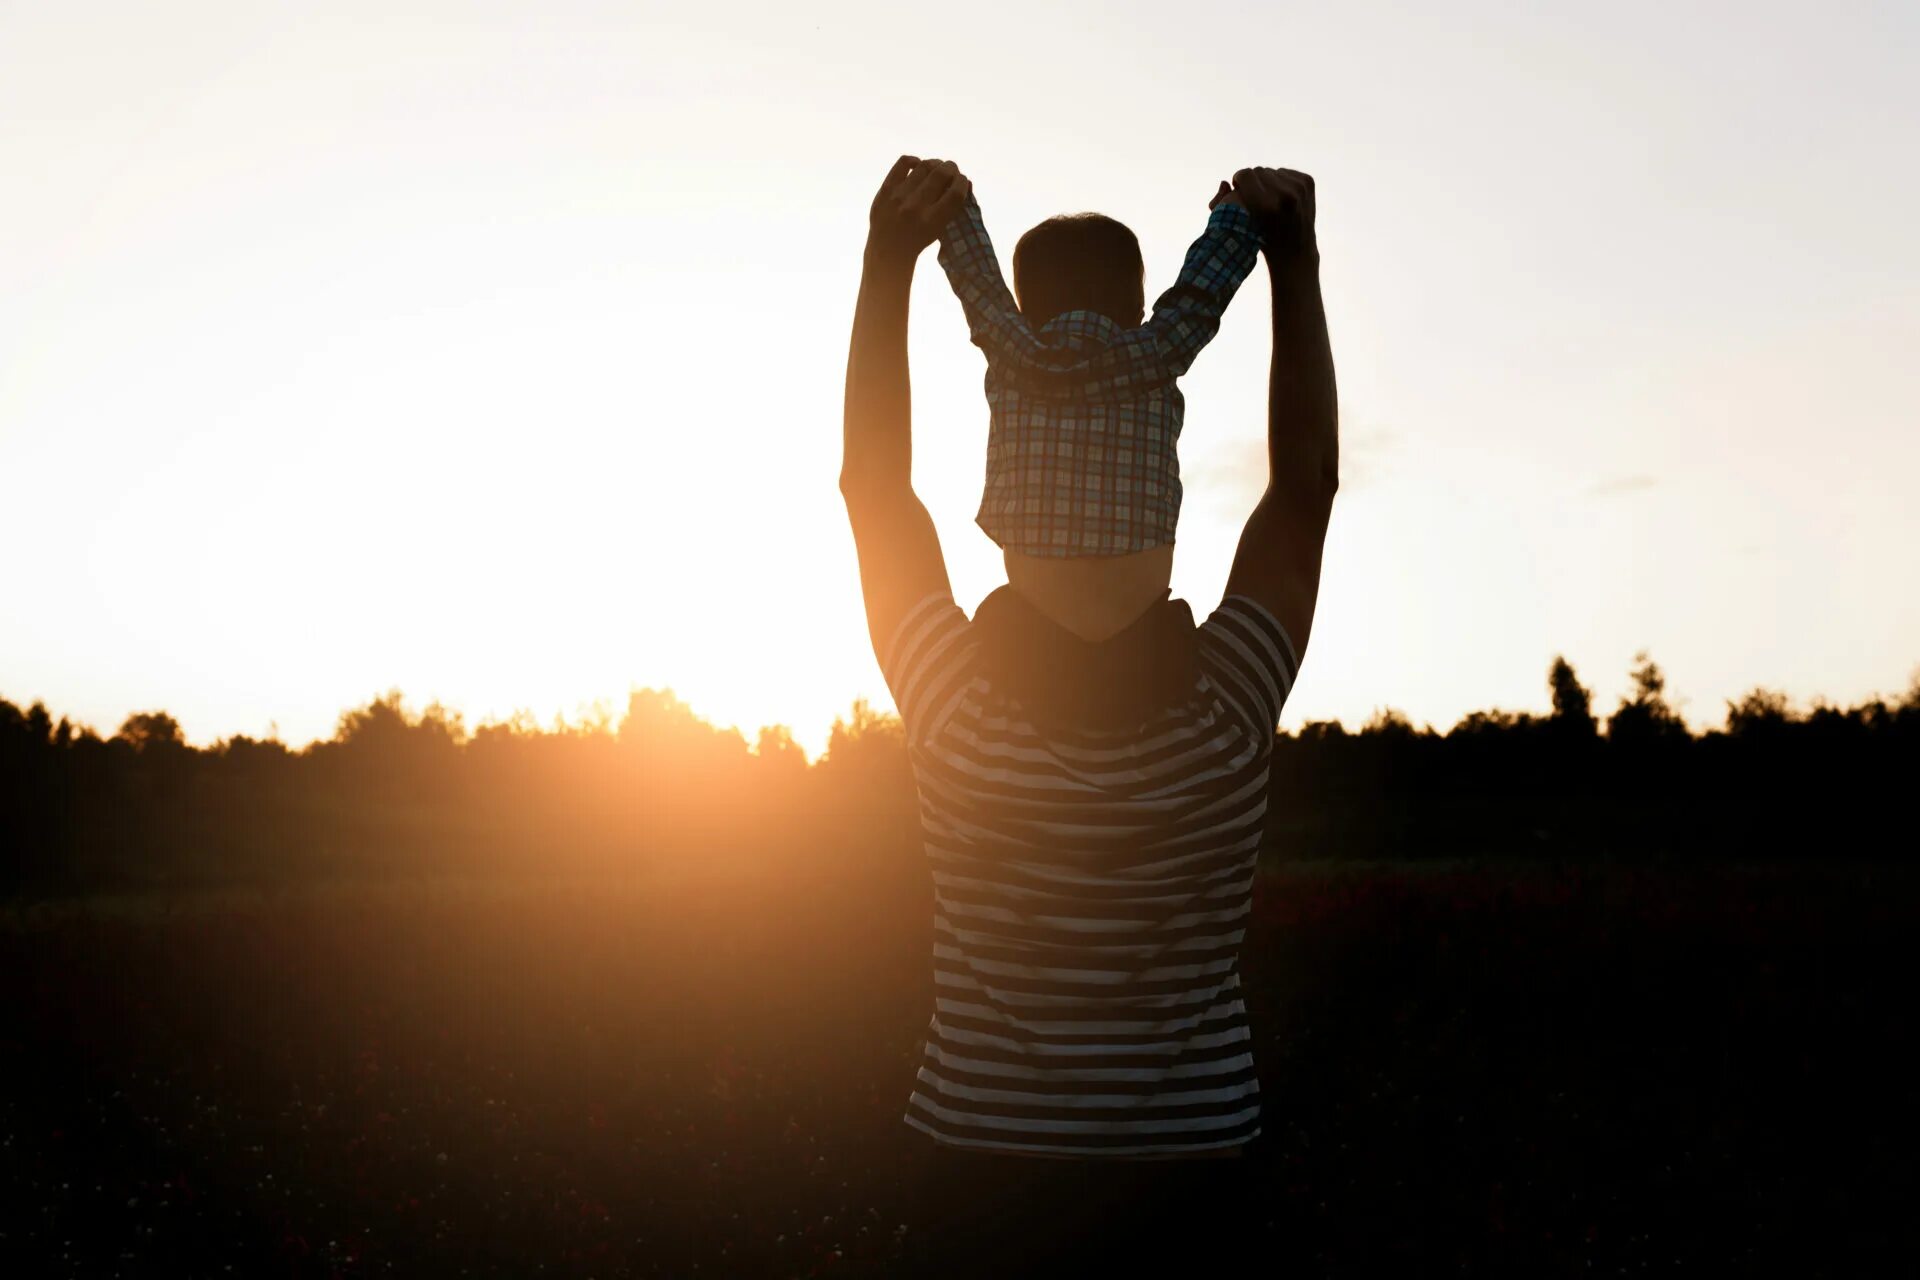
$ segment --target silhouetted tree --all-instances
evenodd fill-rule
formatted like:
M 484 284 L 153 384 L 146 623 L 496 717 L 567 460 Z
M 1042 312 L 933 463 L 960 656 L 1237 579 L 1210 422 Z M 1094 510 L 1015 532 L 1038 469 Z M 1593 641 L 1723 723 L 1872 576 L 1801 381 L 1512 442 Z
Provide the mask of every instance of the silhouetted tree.
M 437 702 L 430 704 L 417 719 L 407 711 L 402 694 L 396 688 L 363 707 L 344 712 L 339 719 L 335 739 L 340 745 L 378 752 L 415 738 L 437 741 L 450 746 L 464 741 L 467 736 L 461 714 L 449 711 Z
M 186 746 L 178 721 L 163 711 L 132 713 L 125 719 L 116 736 L 132 745 L 136 751 Z
M 782 771 L 791 774 L 803 771 L 807 763 L 804 751 L 794 739 L 790 727 L 783 725 L 762 726 L 759 731 L 753 753 L 763 767 Z
M 878 712 L 865 698 L 853 703 L 849 718 L 836 717 L 830 732 L 828 745 L 821 762 L 828 769 L 844 776 L 865 779 L 871 785 L 886 787 L 889 794 L 898 788 L 887 787 L 888 782 L 904 784 L 907 774 L 904 730 L 899 717 Z
M 1404 712 L 1392 707 L 1382 707 L 1376 709 L 1372 716 L 1363 724 L 1360 734 L 1393 739 L 1407 739 L 1417 736 L 1419 732 Z
M 164 710 L 130 715 L 115 737 L 0 699 L 0 893 L 88 892 L 94 889 L 443 870 L 720 870 L 779 894 L 801 894 L 826 871 L 863 883 L 925 888 L 916 858 L 916 806 L 901 721 L 861 700 L 834 725 L 827 750 L 813 766 L 783 726 L 762 728 L 751 748 L 740 730 L 715 727 L 667 689 L 633 692 L 617 724 L 608 703 L 573 725 L 558 716 L 549 730 L 525 712 L 469 733 L 458 715 L 436 704 L 414 715 L 396 690 L 341 715 L 332 739 L 296 750 L 241 735 L 195 750 Z M 1591 731 L 1591 697 L 1562 658 L 1549 670 L 1553 714 L 1475 711 L 1443 735 L 1384 708 L 1356 733 L 1331 720 L 1276 734 L 1268 809 L 1269 856 L 1370 858 L 1601 853 L 1613 856 L 1901 856 L 1907 846 L 1879 830 L 1920 771 L 1920 677 L 1899 698 L 1793 713 L 1782 694 L 1759 688 L 1728 706 L 1727 731 L 1691 735 L 1668 700 L 1665 674 L 1643 653 L 1604 737 Z
M 736 730 L 718 728 L 698 715 L 670 690 L 645 688 L 630 693 L 627 709 L 618 726 L 617 737 L 622 745 L 631 748 L 667 748 L 687 752 L 718 752 L 744 758 L 746 747 L 744 737 Z
M 1761 735 L 1779 733 L 1792 719 L 1788 699 L 1784 693 L 1757 687 L 1739 700 L 1728 702 L 1727 731 L 1732 737 L 1751 738 Z
M 43 743 L 50 739 L 53 722 L 49 712 L 43 702 L 37 700 L 29 709 L 25 717 L 25 728 L 30 738 L 36 742 Z
M 1625 743 L 1639 743 L 1676 736 L 1685 736 L 1685 726 L 1665 697 L 1666 680 L 1663 672 L 1644 650 L 1634 656 L 1635 665 L 1630 672 L 1633 690 L 1608 721 L 1609 739 Z
M 422 804 L 450 799 L 459 789 L 460 748 L 469 738 L 461 717 L 436 703 L 417 716 L 409 711 L 400 690 L 392 690 L 363 706 L 341 713 L 333 740 L 316 745 L 314 754 L 323 771 L 338 776 L 341 785 L 363 797 L 362 811 L 372 802 L 417 809 Z
M 1556 656 L 1548 672 L 1552 706 L 1551 721 L 1560 732 L 1588 739 L 1597 733 L 1597 723 L 1591 708 L 1591 692 L 1579 682 L 1574 669 L 1564 656 Z
M 1457 723 L 1447 736 L 1462 735 L 1511 735 L 1534 728 L 1539 722 L 1536 717 L 1528 713 L 1495 709 L 1469 713 Z

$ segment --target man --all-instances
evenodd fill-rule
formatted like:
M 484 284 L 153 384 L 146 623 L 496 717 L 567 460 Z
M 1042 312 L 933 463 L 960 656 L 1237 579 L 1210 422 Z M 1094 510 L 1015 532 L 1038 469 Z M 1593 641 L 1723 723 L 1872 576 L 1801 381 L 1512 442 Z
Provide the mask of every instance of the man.
M 847 369 L 842 487 L 856 540 L 871 640 L 904 722 L 935 890 L 935 1008 L 905 1123 L 929 1137 L 919 1270 L 1006 1275 L 1110 1258 L 1137 1266 L 1230 1258 L 1246 1228 L 1246 1149 L 1261 1134 L 1259 1093 L 1237 963 L 1263 826 L 1272 740 L 1310 631 L 1338 464 L 1335 381 L 1319 287 L 1313 180 L 1289 169 L 1241 169 L 1230 189 L 1256 226 L 1272 292 L 1268 486 L 1243 532 L 1221 605 L 1197 628 L 1185 603 L 1161 597 L 1115 634 L 1089 637 L 1008 586 L 993 592 L 969 621 L 954 603 L 935 527 L 912 489 L 907 309 L 916 259 L 964 205 L 972 187 L 952 162 L 904 157 L 895 163 L 874 201 Z

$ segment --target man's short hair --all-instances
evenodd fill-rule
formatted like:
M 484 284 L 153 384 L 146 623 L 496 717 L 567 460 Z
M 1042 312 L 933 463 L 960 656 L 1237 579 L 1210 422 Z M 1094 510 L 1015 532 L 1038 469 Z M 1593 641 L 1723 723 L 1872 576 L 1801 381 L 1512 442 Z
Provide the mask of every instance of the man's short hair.
M 1021 311 L 1036 328 L 1066 311 L 1079 310 L 1095 311 L 1126 327 L 1140 323 L 1144 313 L 1144 265 L 1138 238 L 1125 224 L 1100 214 L 1088 212 L 1051 217 L 1029 230 L 1017 242 L 1013 256 L 1014 291 Z

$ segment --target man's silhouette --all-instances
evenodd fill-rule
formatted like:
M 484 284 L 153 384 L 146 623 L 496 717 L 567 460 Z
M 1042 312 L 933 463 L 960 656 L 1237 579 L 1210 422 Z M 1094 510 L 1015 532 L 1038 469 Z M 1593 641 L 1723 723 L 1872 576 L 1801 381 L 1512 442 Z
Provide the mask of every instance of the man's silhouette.
M 1197 627 L 1185 602 L 1159 596 L 1113 633 L 1012 584 L 990 594 L 970 621 L 954 603 L 937 533 L 911 485 L 907 307 L 916 259 L 966 204 L 971 185 L 951 162 L 901 157 L 875 197 L 849 356 L 841 485 L 856 539 L 871 640 L 904 722 L 935 891 L 935 1005 L 905 1123 L 926 1136 L 917 1273 L 1007 1275 L 1093 1264 L 1202 1266 L 1235 1257 L 1253 1200 L 1244 1154 L 1262 1133 L 1260 1095 L 1237 965 L 1264 821 L 1271 745 L 1310 630 L 1337 470 L 1336 386 L 1319 289 L 1312 179 L 1293 170 L 1242 169 L 1230 189 L 1255 224 L 1273 288 L 1268 487 L 1244 530 L 1221 604 Z

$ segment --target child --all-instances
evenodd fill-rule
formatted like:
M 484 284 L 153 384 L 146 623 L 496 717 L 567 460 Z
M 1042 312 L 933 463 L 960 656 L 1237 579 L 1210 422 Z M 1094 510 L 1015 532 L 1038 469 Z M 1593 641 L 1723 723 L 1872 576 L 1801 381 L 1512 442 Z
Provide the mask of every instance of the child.
M 1093 213 L 1052 218 L 1027 232 L 1014 249 L 1014 296 L 1009 293 L 973 195 L 942 232 L 939 259 L 966 314 L 972 339 L 988 357 L 985 387 L 991 415 L 985 492 L 976 522 L 1005 552 L 1010 585 L 1062 625 L 1091 641 L 1114 633 L 1167 591 L 1181 493 L 1176 448 L 1185 406 L 1176 382 L 1217 331 L 1225 308 L 1258 259 L 1259 242 L 1249 215 L 1224 181 L 1213 200 L 1207 228 L 1190 248 L 1177 280 L 1144 317 L 1143 266 L 1137 239 L 1123 224 Z

